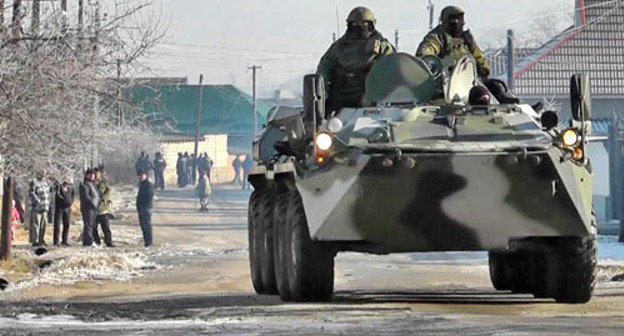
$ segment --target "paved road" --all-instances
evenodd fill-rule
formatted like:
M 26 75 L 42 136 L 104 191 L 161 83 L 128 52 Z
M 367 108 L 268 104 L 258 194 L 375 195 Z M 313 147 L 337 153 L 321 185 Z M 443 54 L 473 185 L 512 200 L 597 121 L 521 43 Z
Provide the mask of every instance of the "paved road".
M 206 253 L 182 254 L 159 260 L 171 266 L 129 282 L 84 282 L 77 285 L 62 287 L 47 286 L 33 290 L 22 300 L 15 302 L 4 301 L 0 305 L 0 334 L 23 335 L 42 333 L 49 335 L 102 335 L 122 334 L 139 335 L 191 335 L 195 334 L 272 335 L 449 335 L 624 335 L 624 287 L 616 283 L 601 283 L 593 300 L 587 305 L 560 305 L 548 300 L 537 300 L 529 296 L 494 291 L 490 285 L 484 253 L 372 256 L 352 253 L 342 254 L 337 259 L 335 301 L 324 304 L 282 304 L 276 297 L 253 295 L 250 283 L 246 249 L 246 200 L 249 193 L 233 189 L 217 188 L 209 215 L 197 213 L 191 190 L 174 190 L 159 193 L 154 220 L 158 249 L 206 249 Z

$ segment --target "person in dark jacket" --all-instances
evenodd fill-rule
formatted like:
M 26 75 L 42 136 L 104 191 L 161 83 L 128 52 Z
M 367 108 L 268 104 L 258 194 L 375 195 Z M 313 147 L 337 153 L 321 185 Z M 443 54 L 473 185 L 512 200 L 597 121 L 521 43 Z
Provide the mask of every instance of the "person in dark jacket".
M 115 247 L 112 240 L 112 233 L 110 227 L 110 221 L 113 217 L 111 194 L 111 188 L 106 173 L 103 169 L 95 169 L 95 182 L 97 186 L 100 200 L 98 211 L 93 229 L 93 236 L 95 244 L 100 245 L 101 241 L 100 236 L 98 231 L 98 227 L 101 227 L 104 237 L 104 242 L 107 247 Z
M 139 185 L 139 189 L 136 201 L 136 205 L 141 229 L 143 234 L 144 244 L 145 247 L 149 247 L 153 245 L 152 226 L 151 221 L 153 205 L 154 191 L 154 187 L 147 177 L 147 172 L 142 172 L 139 176 L 140 181 Z
M 81 206 L 81 211 L 83 219 L 83 246 L 96 246 L 94 243 L 93 230 L 100 201 L 99 194 L 95 180 L 95 173 L 91 168 L 86 172 L 84 181 L 80 185 L 79 190 Z
M 255 164 L 251 154 L 247 154 L 245 159 L 242 164 L 243 174 L 243 178 L 242 183 L 243 185 L 242 189 L 244 190 L 246 189 L 250 189 L 250 184 L 248 180 L 250 170 Z
M 186 152 L 185 155 L 181 155 L 179 158 L 177 168 L 180 184 L 179 186 L 183 188 L 189 183 L 188 174 L 188 163 L 189 161 L 188 152 Z
M 64 246 L 69 246 L 68 237 L 70 228 L 71 214 L 71 207 L 74 201 L 75 195 L 75 190 L 70 178 L 66 177 L 62 183 L 55 188 L 55 197 L 54 195 L 55 203 L 54 218 L 53 241 L 55 246 L 59 246 L 59 243 Z M 61 238 L 61 221 L 62 223 L 62 241 Z
M 155 187 L 163 190 L 165 189 L 164 174 L 167 165 L 165 160 L 160 152 L 157 152 L 153 163 L 155 175 Z
M 182 187 L 182 174 L 182 157 L 183 157 L 181 152 L 178 152 L 178 156 L 176 164 L 176 168 L 177 182 L 178 187 Z
M 198 184 L 199 182 L 199 178 L 201 178 L 201 172 L 203 171 L 207 171 L 207 163 L 206 158 L 202 155 L 204 154 L 200 153 L 198 158 L 197 159 L 197 169 L 196 169 L 199 174 L 198 177 Z

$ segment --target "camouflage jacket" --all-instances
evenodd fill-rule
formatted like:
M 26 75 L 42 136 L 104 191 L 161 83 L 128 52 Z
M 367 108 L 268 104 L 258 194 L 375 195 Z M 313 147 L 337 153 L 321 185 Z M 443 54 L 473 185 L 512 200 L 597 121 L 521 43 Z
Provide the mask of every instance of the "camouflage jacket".
M 487 78 L 490 72 L 490 66 L 488 61 L 474 39 L 469 30 L 463 32 L 460 37 L 455 38 L 445 32 L 443 28 L 439 25 L 426 35 L 424 39 L 419 46 L 416 52 L 416 56 L 420 57 L 428 55 L 433 55 L 442 58 L 450 56 L 457 61 L 463 55 L 469 53 L 473 55 L 477 63 L 479 75 Z
M 103 215 L 112 214 L 112 210 L 111 189 L 109 184 L 106 180 L 101 180 L 98 184 L 98 190 L 100 198 L 100 202 L 98 208 L 98 214 Z
M 49 210 L 51 200 L 50 189 L 46 180 L 41 180 L 35 179 L 30 182 L 29 187 L 29 203 L 31 210 L 38 213 L 42 213 Z
M 322 57 L 318 66 L 317 73 L 322 75 L 325 81 L 325 88 L 329 95 L 330 105 L 337 107 L 359 107 L 363 105 L 362 98 L 365 91 L 365 80 L 375 61 L 384 56 L 395 53 L 394 47 L 378 32 L 375 30 L 367 40 L 361 39 L 353 39 L 349 37 L 348 33 L 332 44 L 328 50 Z

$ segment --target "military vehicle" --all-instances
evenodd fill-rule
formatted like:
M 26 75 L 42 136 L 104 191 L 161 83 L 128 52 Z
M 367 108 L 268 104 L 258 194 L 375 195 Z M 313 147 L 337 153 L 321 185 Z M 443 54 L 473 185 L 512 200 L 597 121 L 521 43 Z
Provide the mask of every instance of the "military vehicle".
M 255 189 L 249 200 L 249 245 L 252 283 L 258 294 L 278 294 L 285 301 L 321 301 L 333 298 L 334 258 L 339 251 L 352 251 L 379 254 L 448 251 L 488 251 L 491 280 L 496 289 L 554 299 L 561 303 L 585 303 L 591 299 L 594 284 L 596 261 L 596 226 L 592 210 L 592 168 L 585 152 L 586 143 L 591 140 L 589 123 L 591 106 L 588 79 L 580 75 L 573 76 L 571 82 L 572 117 L 565 128 L 554 111 L 538 111 L 525 103 L 499 104 L 481 84 L 473 57 L 467 55 L 454 64 L 429 55 L 421 59 L 401 53 L 380 59 L 371 70 L 366 81 L 365 108 L 344 108 L 333 115 L 326 111 L 323 81 L 317 74 L 304 77 L 304 105 L 303 110 L 281 107 L 270 112 L 264 130 L 254 143 L 254 157 L 258 164 L 250 173 L 249 180 Z M 470 96 L 481 91 L 476 100 Z

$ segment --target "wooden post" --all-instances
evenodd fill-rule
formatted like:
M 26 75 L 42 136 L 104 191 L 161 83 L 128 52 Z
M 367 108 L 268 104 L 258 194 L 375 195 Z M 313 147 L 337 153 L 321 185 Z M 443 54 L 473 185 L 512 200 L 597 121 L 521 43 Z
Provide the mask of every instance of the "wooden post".
M 0 251 L 0 256 L 3 260 L 7 260 L 11 258 L 11 251 L 12 247 L 11 238 L 11 223 L 13 200 L 13 180 L 11 177 L 7 177 L 4 181 L 4 190 L 2 208 L 1 228 L 0 232 L 1 236 Z

